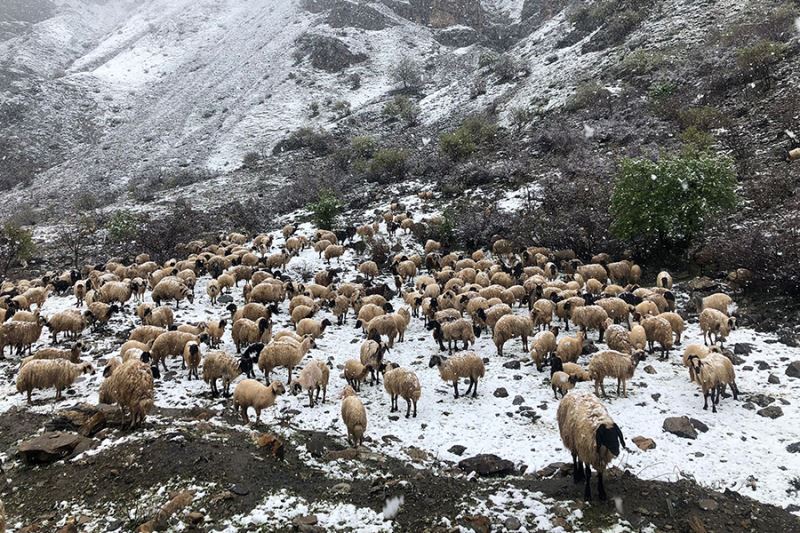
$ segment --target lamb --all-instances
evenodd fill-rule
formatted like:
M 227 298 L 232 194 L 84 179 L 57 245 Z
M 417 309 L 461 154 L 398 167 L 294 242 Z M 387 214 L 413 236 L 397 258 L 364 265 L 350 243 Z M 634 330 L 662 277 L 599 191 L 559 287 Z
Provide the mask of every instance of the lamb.
M 736 325 L 736 319 L 728 316 L 716 309 L 709 308 L 703 310 L 700 314 L 699 319 L 699 323 L 703 336 L 704 344 L 707 345 L 711 339 L 711 333 L 715 334 L 712 344 L 720 343 L 721 348 L 731 331 L 734 330 Z
M 275 404 L 277 397 L 285 393 L 285 387 L 280 381 L 274 381 L 268 386 L 263 385 L 259 381 L 252 379 L 245 379 L 237 384 L 233 397 L 233 406 L 235 411 L 240 411 L 243 420 L 246 425 L 250 423 L 247 413 L 248 407 L 253 407 L 256 413 L 256 423 L 260 422 L 260 415 L 262 410 Z
M 605 377 L 617 377 L 617 396 L 619 397 L 620 383 L 622 386 L 623 396 L 627 398 L 627 380 L 632 378 L 636 367 L 640 361 L 646 358 L 644 351 L 637 351 L 630 355 L 611 350 L 605 350 L 597 353 L 593 355 L 589 363 L 588 372 L 595 382 L 595 393 L 598 397 L 601 389 L 603 397 L 607 397 L 604 387 L 603 381 Z
M 447 341 L 448 345 L 448 352 L 452 354 L 454 341 L 457 349 L 457 341 L 464 341 L 464 350 L 468 350 L 469 346 L 475 344 L 476 338 L 480 336 L 480 328 L 472 324 L 465 319 L 459 318 L 459 319 L 442 323 L 435 320 L 428 323 L 428 329 L 433 331 L 433 337 L 435 341 L 439 343 L 440 348 L 443 352 L 445 348 L 443 341 Z
M 8 345 L 15 347 L 18 355 L 22 355 L 27 350 L 30 355 L 32 352 L 32 345 L 40 338 L 43 328 L 46 323 L 44 318 L 40 317 L 37 322 L 26 322 L 10 321 L 3 323 L 0 327 L 0 356 L 3 355 L 5 346 Z
M 330 367 L 325 362 L 314 359 L 308 362 L 301 371 L 292 387 L 293 395 L 304 389 L 308 392 L 309 398 L 309 407 L 314 407 L 319 400 L 320 390 L 322 391 L 322 403 L 325 403 L 328 381 L 329 383 Z M 313 394 L 316 390 L 316 396 Z
M 641 325 L 644 329 L 649 347 L 649 353 L 653 353 L 654 349 L 654 345 L 657 341 L 661 346 L 661 358 L 664 359 L 668 357 L 668 353 L 673 345 L 673 332 L 669 322 L 663 318 L 651 316 L 642 320 Z
M 562 371 L 556 371 L 551 376 L 551 386 L 556 400 L 558 400 L 558 392 L 560 392 L 562 398 L 571 390 L 574 388 L 577 381 L 577 376 L 572 376 Z
M 65 359 L 37 359 L 29 362 L 21 367 L 17 376 L 16 385 L 18 393 L 26 392 L 28 405 L 33 403 L 31 397 L 33 389 L 44 389 L 52 387 L 56 389 L 56 401 L 60 400 L 62 390 L 72 385 L 80 375 L 95 372 L 93 367 L 89 362 L 75 363 Z
M 87 288 L 86 281 L 77 281 L 73 287 L 73 294 L 76 299 L 76 306 L 82 306 L 87 292 Z
M 469 394 L 472 390 L 472 398 L 477 397 L 477 387 L 479 379 L 485 376 L 485 367 L 482 359 L 474 352 L 461 352 L 448 358 L 437 355 L 432 356 L 429 362 L 429 368 L 438 367 L 441 379 L 446 382 L 452 382 L 454 389 L 456 399 L 459 398 L 458 382 L 460 378 L 467 378 L 471 381 L 465 394 Z
M 154 309 L 148 308 L 144 310 L 143 317 L 143 324 L 161 327 L 168 328 L 174 324 L 174 314 L 171 308 L 165 306 L 161 306 Z
M 369 364 L 363 364 L 359 361 L 354 359 L 350 359 L 345 362 L 343 376 L 349 386 L 353 387 L 356 391 L 360 391 L 361 385 L 368 372 L 375 372 L 379 370 L 373 367 Z
M 218 347 L 224 334 L 227 323 L 227 319 L 221 319 L 208 322 L 206 326 L 206 331 L 209 336 L 210 346 L 214 348 Z
M 406 307 L 398 309 L 398 311 L 391 315 L 396 323 L 396 327 L 398 334 L 398 342 L 403 342 L 406 329 L 410 323 L 411 317 L 410 311 Z
M 588 334 L 588 330 L 597 329 L 599 333 L 599 342 L 603 342 L 603 337 L 606 321 L 609 317 L 605 310 L 601 307 L 597 305 L 588 305 L 574 308 L 571 315 L 573 324 L 579 327 Z
M 54 314 L 50 318 L 47 323 L 53 338 L 53 343 L 58 343 L 58 333 L 66 333 L 68 338 L 75 339 L 80 336 L 83 331 L 87 326 L 87 322 L 85 317 L 80 311 L 73 309 L 68 309 Z
M 377 264 L 373 261 L 365 261 L 358 266 L 358 270 L 361 274 L 365 276 L 367 280 L 371 280 L 378 276 L 380 272 Z
M 662 271 L 657 275 L 656 280 L 656 286 L 660 288 L 667 289 L 672 289 L 673 281 L 671 276 L 667 271 Z
M 211 280 L 206 287 L 206 291 L 210 299 L 212 305 L 217 305 L 217 299 L 221 293 L 221 288 L 216 280 Z
M 160 306 L 162 301 L 167 300 L 174 300 L 178 309 L 181 300 L 186 299 L 192 304 L 194 300 L 194 296 L 191 290 L 178 277 L 170 276 L 162 279 L 153 289 L 151 296 L 156 305 Z
M 117 403 L 122 412 L 123 426 L 125 425 L 126 409 L 130 414 L 130 422 L 127 427 L 132 428 L 142 424 L 154 404 L 153 370 L 148 361 L 138 360 L 130 360 L 117 367 L 102 383 L 100 389 L 100 403 Z
M 331 321 L 326 318 L 322 321 L 318 321 L 310 318 L 306 318 L 297 323 L 296 330 L 297 334 L 301 336 L 309 335 L 316 339 L 322 336 L 326 328 L 331 325 Z
M 184 346 L 183 355 L 183 360 L 186 367 L 188 367 L 189 373 L 189 380 L 191 380 L 193 376 L 199 380 L 198 372 L 198 368 L 202 360 L 202 356 L 198 343 L 194 341 L 190 341 Z
M 367 418 L 366 411 L 363 404 L 356 394 L 352 387 L 346 386 L 342 394 L 341 416 L 347 428 L 348 436 L 348 440 L 353 447 L 357 447 L 363 445 L 363 439 L 367 426 Z
M 344 246 L 340 245 L 332 244 L 326 247 L 323 254 L 327 263 L 330 264 L 331 260 L 335 258 L 340 264 L 341 260 L 341 257 L 344 253 Z
M 714 293 L 712 295 L 702 298 L 700 307 L 698 305 L 698 312 L 708 309 L 714 309 L 726 315 L 730 315 L 735 308 L 735 306 L 731 297 L 723 293 Z
M 585 338 L 585 333 L 581 331 L 578 331 L 575 337 L 564 337 L 558 340 L 556 351 L 556 355 L 564 362 L 576 362 L 583 350 L 583 345 Z
M 267 318 L 261 317 L 255 322 L 246 318 L 242 318 L 234 322 L 232 328 L 232 338 L 237 350 L 237 353 L 241 353 L 241 349 L 243 345 L 259 342 L 268 343 L 271 337 L 271 322 Z
M 155 341 L 156 338 L 167 331 L 166 329 L 154 326 L 143 325 L 137 327 L 132 330 L 128 337 L 129 341 L 137 341 L 146 344 Z
M 603 473 L 608 463 L 620 453 L 620 445 L 625 448 L 624 437 L 619 427 L 608 414 L 600 400 L 590 393 L 572 393 L 561 399 L 557 412 L 557 418 L 562 444 L 572 453 L 573 467 L 573 481 L 585 480 L 584 500 L 591 501 L 590 479 L 592 466 L 597 471 L 598 481 L 598 492 L 600 500 L 606 500 L 607 498 L 603 482 Z
M 217 380 L 221 378 L 223 387 L 223 394 L 226 398 L 230 395 L 229 390 L 231 382 L 242 372 L 239 361 L 222 351 L 209 351 L 203 361 L 203 380 L 211 386 L 212 397 L 219 397 L 219 391 L 217 387 Z
M 167 331 L 156 338 L 150 350 L 153 360 L 154 365 L 157 366 L 160 362 L 166 372 L 167 370 L 165 359 L 168 355 L 183 357 L 185 346 L 191 342 L 200 343 L 203 339 L 203 337 L 180 331 Z M 181 362 L 182 369 L 186 368 L 184 359 L 182 357 Z
M 715 346 L 709 347 L 698 344 L 689 344 L 684 350 L 682 361 L 683 365 L 689 369 L 689 375 L 690 381 L 695 382 L 695 374 L 694 369 L 689 359 L 693 356 L 703 360 L 707 355 L 713 351 L 719 353 L 720 349 Z
M 726 385 L 730 385 L 733 394 L 734 400 L 738 399 L 739 390 L 735 382 L 735 372 L 731 361 L 726 357 L 719 353 L 709 353 L 702 361 L 697 355 L 690 355 L 689 361 L 694 371 L 695 376 L 695 380 L 702 388 L 704 399 L 704 410 L 707 410 L 708 405 L 708 397 L 711 396 L 712 402 L 712 412 L 717 413 L 716 406 L 719 402 L 719 398 L 723 389 Z
M 672 312 L 664 312 L 657 316 L 664 319 L 670 324 L 670 325 L 673 332 L 675 335 L 674 345 L 680 345 L 683 331 L 684 331 L 685 325 L 684 321 L 682 317 L 676 313 Z
M 101 302 L 93 302 L 88 305 L 88 310 L 84 312 L 87 322 L 92 325 L 93 329 L 101 328 L 109 322 L 113 315 L 117 313 L 120 309 L 117 304 L 111 304 L 111 305 Z
M 64 359 L 74 363 L 80 363 L 81 361 L 80 357 L 84 346 L 82 342 L 77 342 L 68 350 L 53 348 L 45 348 L 38 350 L 31 356 L 22 360 L 20 365 L 23 365 L 32 360 L 55 359 Z
M 499 319 L 494 328 L 493 339 L 495 345 L 499 356 L 503 356 L 503 347 L 506 341 L 517 337 L 521 337 L 524 352 L 528 352 L 528 337 L 533 336 L 533 322 L 530 317 L 511 315 L 505 315 Z
M 302 360 L 310 349 L 315 346 L 313 337 L 305 336 L 302 342 L 297 342 L 292 339 L 286 338 L 268 343 L 259 354 L 258 365 L 267 379 L 274 368 L 281 366 L 288 368 L 288 379 L 287 384 L 291 386 L 292 378 L 292 371 Z
M 550 330 L 537 333 L 532 340 L 531 357 L 535 364 L 537 370 L 541 372 L 544 365 L 555 352 L 557 347 L 556 338 L 558 332 L 558 328 L 551 328 Z
M 551 363 L 551 373 L 557 371 L 562 371 L 566 373 L 570 376 L 575 377 L 577 382 L 583 382 L 588 381 L 592 378 L 589 372 L 580 365 L 576 363 L 569 362 L 565 363 L 561 363 L 561 360 L 556 357 Z
M 421 395 L 421 386 L 418 378 L 414 372 L 400 368 L 394 368 L 386 371 L 384 378 L 384 387 L 386 392 L 390 394 L 391 403 L 390 412 L 394 412 L 399 411 L 398 403 L 398 399 L 401 395 L 407 403 L 407 411 L 405 417 L 409 418 L 413 402 L 413 415 L 416 419 L 417 413 L 417 403 Z

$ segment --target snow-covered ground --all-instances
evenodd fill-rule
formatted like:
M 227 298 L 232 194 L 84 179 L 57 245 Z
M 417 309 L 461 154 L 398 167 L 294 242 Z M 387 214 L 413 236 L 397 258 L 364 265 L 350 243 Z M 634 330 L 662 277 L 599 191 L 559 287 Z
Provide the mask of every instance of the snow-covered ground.
M 736 366 L 738 386 L 742 393 L 738 401 L 723 399 L 716 414 L 702 409 L 703 401 L 697 386 L 689 382 L 686 369 L 680 364 L 680 347 L 665 362 L 652 355 L 640 365 L 628 386 L 629 398 L 615 398 L 613 383 L 606 381 L 611 398 L 604 402 L 627 438 L 628 448 L 612 464 L 646 479 L 675 480 L 687 477 L 716 490 L 731 489 L 768 503 L 784 506 L 800 504 L 798 495 L 787 492 L 790 480 L 800 472 L 800 455 L 787 452 L 787 445 L 800 440 L 796 427 L 800 427 L 800 381 L 783 375 L 788 362 L 800 359 L 800 350 L 777 343 L 771 336 L 740 328 L 732 333 L 727 343 L 751 343 L 753 348 L 744 365 Z M 413 319 L 402 343 L 396 343 L 386 358 L 416 372 L 423 387 L 417 418 L 404 419 L 405 403 L 400 400 L 400 413 L 389 415 L 390 402 L 382 386 L 363 385 L 360 395 L 368 411 L 368 447 L 385 454 L 411 460 L 420 468 L 437 468 L 439 461 L 458 461 L 460 457 L 449 451 L 455 443 L 465 447 L 464 457 L 490 452 L 534 471 L 551 463 L 571 459 L 560 443 L 555 415 L 558 402 L 554 399 L 547 372 L 539 373 L 529 363 L 518 339 L 507 342 L 504 357 L 498 357 L 490 337 L 483 334 L 473 349 L 487 360 L 485 377 L 478 385 L 479 398 L 463 397 L 454 400 L 452 387 L 441 380 L 436 369 L 427 366 L 431 355 L 441 353 L 420 319 Z M 303 412 L 292 421 L 296 427 L 326 432 L 345 440 L 345 429 L 339 415 L 339 397 L 346 382 L 339 376 L 345 360 L 358 357 L 362 336 L 351 313 L 345 325 L 329 327 L 307 358 L 331 359 L 334 365 L 326 403 L 308 409 L 306 396 L 285 395 L 261 419 L 267 429 L 293 409 Z M 167 363 L 178 375 L 157 382 L 156 404 L 166 408 L 210 407 L 231 409 L 229 400 L 210 398 L 208 386 L 200 380 L 189 381 L 173 357 Z M 0 385 L 0 415 L 14 407 L 50 415 L 74 401 L 96 402 L 102 372 L 80 379 L 67 395 L 67 402 L 53 403 L 53 390 L 34 392 L 34 406 L 26 406 L 24 395 L 16 394 L 13 382 Z M 223 304 L 212 306 L 206 294 L 207 275 L 197 281 L 195 305 L 183 304 L 176 314 L 177 322 L 194 322 L 228 316 Z M 665 417 L 684 415 L 702 421 L 710 428 L 693 441 L 661 431 Z M 760 393 L 772 396 L 785 413 L 773 421 L 743 407 L 749 396 Z M 92 338 L 90 351 L 83 358 L 99 362 L 114 355 L 120 340 L 110 335 Z M 306 250 L 291 261 L 287 273 L 317 272 L 326 266 L 313 250 Z M 73 297 L 50 297 L 42 309 L 45 316 L 74 305 Z M 333 528 L 339 514 L 360 512 L 365 510 L 312 508 L 320 516 L 329 516 Z M 637 435 L 655 439 L 656 449 L 642 452 L 629 440 Z M 418 251 L 420 247 L 400 232 L 389 240 L 407 251 Z M 131 313 L 114 318 L 110 327 L 116 332 L 136 324 Z M 691 323 L 684 335 L 683 345 L 703 341 L 697 324 Z M 286 301 L 276 319 L 274 332 L 289 328 Z M 340 265 L 352 266 L 362 259 L 348 249 Z M 229 328 L 224 337 L 224 349 L 235 354 Z M 15 356 L 0 362 L 2 370 L 17 364 Z M 286 380 L 286 369 L 278 369 L 271 378 Z M 299 232 L 311 236 L 314 228 L 303 223 Z M 237 304 L 242 303 L 241 286 L 232 293 Z M 505 363 L 522 360 L 521 368 L 506 368 Z M 592 390 L 592 383 L 579 383 L 577 390 Z M 283 237 L 275 231 L 275 247 L 282 245 Z M 768 383 L 769 374 L 778 375 L 780 383 Z M 348 268 L 342 278 L 351 280 L 353 269 Z M 266 513 L 260 519 L 251 515 L 247 520 L 271 520 Z M 645 373 L 643 367 L 651 364 L 655 373 Z M 609 495 L 614 497 L 614 483 L 608 483 Z M 50 342 L 46 330 L 39 344 Z M 102 446 L 112 446 L 122 441 L 105 441 Z M 403 306 L 399 297 L 392 302 L 396 308 Z M 324 309 L 317 318 L 332 317 Z M 424 206 L 416 205 L 415 212 L 424 213 Z M 407 197 L 407 202 L 421 202 L 415 197 Z M 364 524 L 375 517 L 365 515 Z M 378 519 L 374 531 L 381 531 Z

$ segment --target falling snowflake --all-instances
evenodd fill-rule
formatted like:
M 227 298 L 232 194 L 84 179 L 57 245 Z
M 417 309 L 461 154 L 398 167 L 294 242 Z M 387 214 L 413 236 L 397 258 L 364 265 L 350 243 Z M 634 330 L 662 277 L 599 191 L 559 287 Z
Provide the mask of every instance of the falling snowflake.
M 583 127 L 584 133 L 584 137 L 587 139 L 591 139 L 594 135 L 595 131 L 596 130 L 587 124 L 584 124 Z
M 651 180 L 655 181 L 657 180 L 657 176 L 655 174 L 651 174 Z

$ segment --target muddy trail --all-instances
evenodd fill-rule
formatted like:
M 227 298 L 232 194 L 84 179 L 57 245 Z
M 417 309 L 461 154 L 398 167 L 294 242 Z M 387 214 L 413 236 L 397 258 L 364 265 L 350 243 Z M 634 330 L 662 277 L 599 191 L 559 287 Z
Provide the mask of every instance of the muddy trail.
M 609 502 L 581 502 L 582 486 L 572 484 L 571 465 L 556 463 L 538 472 L 500 478 L 482 478 L 466 475 L 451 463 L 442 463 L 432 470 L 369 451 L 370 445 L 358 451 L 343 449 L 341 442 L 320 432 L 297 431 L 284 419 L 278 428 L 261 425 L 250 430 L 235 423 L 232 413 L 193 409 L 162 411 L 142 429 L 132 432 L 107 428 L 97 435 L 115 441 L 113 446 L 46 465 L 29 466 L 16 457 L 14 443 L 37 432 L 51 417 L 13 410 L 0 421 L 0 443 L 7 456 L 1 495 L 12 523 L 24 526 L 17 531 L 82 531 L 84 523 L 102 531 L 133 531 L 179 490 L 191 489 L 197 493 L 191 504 L 168 519 L 169 530 L 220 531 L 231 517 L 249 514 L 267 497 L 279 489 L 309 502 L 354 505 L 381 513 L 387 500 L 401 495 L 404 501 L 391 526 L 396 531 L 449 531 L 458 526 L 477 531 L 535 529 L 524 500 L 504 502 L 500 509 L 490 497 L 499 490 L 538 494 L 547 505 L 552 525 L 568 530 L 600 530 L 619 524 L 636 531 L 648 526 L 667 531 L 797 531 L 800 520 L 782 508 L 765 505 L 734 492 L 716 493 L 687 480 L 673 483 L 640 480 L 630 473 L 612 470 L 608 475 Z M 258 437 L 275 428 L 287 433 L 282 459 L 275 456 L 273 448 L 259 446 Z M 257 531 L 325 531 L 300 519 Z M 338 476 L 330 469 L 317 466 L 336 462 L 350 476 Z M 359 531 L 360 526 L 354 518 L 341 529 Z M 66 522 L 66 530 L 54 526 Z

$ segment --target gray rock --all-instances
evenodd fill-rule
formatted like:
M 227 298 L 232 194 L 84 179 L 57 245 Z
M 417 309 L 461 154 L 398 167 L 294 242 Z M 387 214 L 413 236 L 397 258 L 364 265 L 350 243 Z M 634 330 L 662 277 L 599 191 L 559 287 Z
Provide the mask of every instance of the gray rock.
M 518 395 L 516 396 L 515 396 L 512 402 L 513 405 L 522 405 L 525 401 L 524 397 Z
M 508 517 L 504 522 L 504 526 L 507 530 L 511 531 L 515 531 L 521 529 L 521 523 L 517 518 L 513 517 Z
M 238 484 L 233 484 L 228 487 L 229 491 L 236 495 L 245 496 L 249 494 L 249 489 L 248 489 L 242 485 Z
M 787 446 L 786 448 L 787 452 L 792 453 L 800 453 L 800 441 L 794 443 Z
M 655 374 L 657 373 L 655 369 L 652 365 L 648 365 L 644 367 L 644 371 L 649 374 Z
M 774 402 L 776 400 L 772 397 L 767 395 L 761 394 L 757 394 L 747 398 L 747 401 L 751 402 L 763 408 Z
M 223 294 L 218 297 L 217 300 L 220 304 L 225 304 L 232 303 L 234 300 L 233 296 L 228 294 Z
M 660 393 L 655 393 L 651 395 L 651 397 L 654 401 L 658 401 L 660 399 L 661 395 Z
M 350 484 L 342 482 L 335 485 L 330 488 L 334 494 L 348 494 L 353 490 Z
M 770 406 L 765 408 L 764 408 L 757 411 L 757 414 L 763 417 L 768 417 L 766 418 L 774 419 L 783 416 L 783 410 L 778 406 Z
M 697 439 L 698 434 L 688 417 L 682 416 L 684 417 L 668 417 L 664 422 L 662 427 L 664 431 L 668 432 L 680 437 L 690 439 Z
M 493 394 L 495 397 L 500 398 L 505 398 L 509 396 L 508 392 L 505 388 L 501 387 L 501 388 L 496 389 Z
M 454 454 L 458 456 L 462 455 L 466 449 L 466 447 L 462 445 L 452 445 L 448 450 L 449 452 Z
M 755 410 L 756 408 L 756 407 L 753 403 L 749 402 L 746 402 L 742 404 L 742 406 L 743 408 L 749 410 Z
M 749 343 L 735 343 L 734 346 L 733 352 L 738 355 L 747 356 L 752 352 L 753 345 Z
M 714 511 L 718 509 L 718 504 L 715 500 L 708 498 L 704 499 L 698 500 L 698 505 L 702 510 L 707 511 Z
M 769 364 L 764 361 L 757 361 L 757 365 L 759 370 L 767 370 L 771 368 Z
M 795 378 L 800 378 L 800 361 L 795 361 L 790 363 L 787 368 L 785 374 L 790 377 Z
M 458 464 L 458 467 L 465 472 L 476 472 L 479 476 L 486 477 L 500 477 L 514 474 L 515 470 L 514 463 L 492 454 L 480 454 L 473 457 L 461 460 Z
M 768 383 L 773 384 L 780 384 L 780 380 L 778 376 L 774 374 L 770 374 L 769 378 L 768 379 Z
M 75 433 L 61 432 L 46 432 L 32 439 L 22 442 L 18 448 L 18 453 L 26 464 L 47 464 L 57 461 L 66 457 L 82 448 L 86 449 L 92 441 Z
M 504 368 L 511 369 L 520 369 L 521 365 L 520 361 L 518 360 L 512 360 L 507 362 L 506 362 L 502 365 Z
M 690 422 L 693 427 L 697 430 L 703 433 L 707 432 L 709 429 L 707 425 L 700 421 L 696 419 L 692 418 L 689 418 Z

